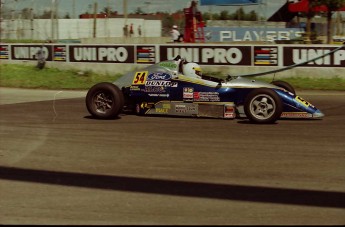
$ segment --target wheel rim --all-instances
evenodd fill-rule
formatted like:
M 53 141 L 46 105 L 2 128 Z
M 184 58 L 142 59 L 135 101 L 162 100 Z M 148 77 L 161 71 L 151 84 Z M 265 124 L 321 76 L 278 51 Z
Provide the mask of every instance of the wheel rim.
M 109 93 L 102 92 L 97 94 L 94 97 L 94 103 L 96 111 L 103 114 L 107 113 L 112 107 L 114 102 L 113 96 Z
M 275 112 L 276 107 L 274 99 L 271 96 L 263 94 L 262 94 L 255 96 L 252 100 L 250 104 L 250 113 L 258 119 L 260 119 L 264 120 L 270 118 Z

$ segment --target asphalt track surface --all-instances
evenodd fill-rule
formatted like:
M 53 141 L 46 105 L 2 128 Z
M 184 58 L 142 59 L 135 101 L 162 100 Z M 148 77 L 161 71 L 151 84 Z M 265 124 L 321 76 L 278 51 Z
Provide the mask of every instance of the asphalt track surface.
M 0 224 L 53 224 L 170 225 L 345 225 L 345 92 L 297 91 L 301 96 L 322 110 L 326 115 L 323 120 L 280 120 L 274 125 L 256 125 L 244 120 L 233 120 L 163 117 L 143 117 L 132 115 L 123 115 L 113 120 L 98 120 L 91 118 L 85 107 L 84 92 L 42 91 L 0 88 Z

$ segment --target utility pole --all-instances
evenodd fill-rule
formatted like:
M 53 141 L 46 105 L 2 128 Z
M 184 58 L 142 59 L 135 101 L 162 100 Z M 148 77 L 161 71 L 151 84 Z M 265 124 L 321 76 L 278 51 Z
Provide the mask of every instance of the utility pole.
M 30 19 L 31 35 L 31 40 L 35 39 L 34 38 L 34 26 L 33 28 L 34 15 L 33 11 L 34 5 L 34 0 L 32 0 L 32 2 L 30 12 Z
M 106 15 L 107 13 L 106 18 L 106 37 L 109 37 L 109 18 L 111 14 L 110 9 L 110 3 L 109 1 L 111 0 L 107 0 L 107 10 Z
M 260 0 L 259 5 L 259 10 L 260 14 L 258 14 L 258 20 L 260 24 L 260 26 L 263 30 L 264 31 L 262 36 L 260 36 L 260 41 L 268 42 L 267 41 L 267 4 L 265 0 Z M 264 14 L 261 14 L 262 13 Z
M 127 24 L 127 0 L 123 0 L 123 13 L 125 20 L 125 24 Z
M 123 0 L 123 8 L 124 24 L 123 28 L 124 30 L 124 34 L 125 36 L 123 37 L 127 38 L 127 34 L 128 30 L 126 30 L 127 28 L 126 24 L 127 26 L 127 0 Z
M 15 28 L 16 28 L 15 31 L 14 29 L 9 31 L 13 32 L 12 31 L 16 33 L 14 34 L 17 34 L 17 30 L 16 26 L 15 25 L 15 10 L 13 9 L 11 9 L 11 20 L 12 28 Z M 9 34 L 8 32 L 9 36 L 8 38 L 12 38 L 10 32 Z M 15 3 L 17 3 L 16 0 Z
M 107 0 L 107 10 L 106 15 L 107 13 L 107 17 L 108 19 L 111 14 L 110 10 L 111 6 L 110 8 L 110 4 L 109 0 Z
M 54 17 L 55 7 L 55 0 L 52 0 L 51 9 L 51 41 L 55 40 L 54 39 L 55 29 Z
M 72 14 L 73 19 L 76 19 L 75 4 L 75 0 L 73 0 L 72 4 L 73 12 L 73 16 Z
M 96 38 L 97 26 L 97 12 L 98 4 L 95 0 L 94 7 L 94 14 L 93 29 L 93 38 Z
M 56 0 L 55 5 L 55 20 L 56 30 L 55 28 L 56 36 L 56 40 L 59 40 L 59 24 L 58 17 L 58 13 L 59 5 L 58 7 L 59 0 Z

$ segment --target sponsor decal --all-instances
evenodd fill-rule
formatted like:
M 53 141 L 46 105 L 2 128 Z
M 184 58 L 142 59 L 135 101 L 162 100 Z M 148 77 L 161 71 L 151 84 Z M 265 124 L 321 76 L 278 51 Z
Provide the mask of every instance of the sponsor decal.
M 190 87 L 184 87 L 183 90 L 183 99 L 186 101 L 193 101 L 193 96 L 194 88 Z
M 78 46 L 70 45 L 69 48 L 70 62 L 90 62 L 111 63 L 134 63 L 134 46 Z
M 135 85 L 144 85 L 146 81 L 148 73 L 148 71 L 143 71 L 141 72 L 136 72 L 134 76 L 132 84 Z
M 161 106 L 165 109 L 171 109 L 171 104 L 169 103 L 163 103 L 163 106 Z
M 302 98 L 298 96 L 296 96 L 295 99 L 296 101 L 306 107 L 310 107 L 308 106 L 314 107 L 312 104 Z
M 144 109 L 145 108 L 152 108 L 154 104 L 153 103 L 149 103 L 143 102 L 142 104 L 141 102 L 140 108 Z
M 312 116 L 312 114 L 304 112 L 283 112 L 281 115 L 282 118 L 285 118 L 283 117 L 288 118 L 311 118 Z
M 254 49 L 254 65 L 257 66 L 277 66 L 278 64 L 278 47 L 270 47 L 264 46 L 266 47 L 259 46 L 255 46 Z
M 301 37 L 303 32 L 298 28 L 270 28 L 266 29 L 258 28 L 240 28 L 218 27 L 205 27 L 204 31 L 207 42 L 226 42 L 237 41 L 235 42 L 244 41 L 267 41 L 272 42 L 278 40 L 290 40 Z
M 167 92 L 165 88 L 166 87 L 160 86 L 145 86 L 145 90 L 143 90 L 147 93 L 163 93 Z
M 9 59 L 9 46 L 7 45 L 0 45 L 0 59 Z
M 217 92 L 194 92 L 193 96 L 194 100 L 194 101 L 198 101 L 215 102 L 220 101 L 219 93 Z
M 193 112 L 197 111 L 197 108 L 194 106 L 187 106 L 186 108 L 188 112 Z
M 156 86 L 171 87 L 177 87 L 177 82 L 165 81 L 146 81 L 145 84 L 145 86 Z
M 236 114 L 235 111 L 235 107 L 232 105 L 224 105 L 224 118 L 235 118 Z
M 170 109 L 160 108 L 155 108 L 155 111 L 158 113 L 168 113 L 168 110 Z
M 288 66 L 305 62 L 309 60 L 328 53 L 335 49 L 331 47 L 311 47 L 306 46 L 302 47 L 284 47 L 284 60 L 283 62 L 284 66 Z M 324 67 L 345 67 L 345 48 L 343 48 L 330 55 L 328 55 L 317 60 L 308 63 L 302 66 L 309 67 L 321 66 Z
M 177 68 L 177 64 L 170 62 L 163 62 L 159 64 L 159 66 L 164 67 L 170 69 L 176 69 Z
M 171 95 L 167 94 L 148 94 L 148 96 L 153 97 L 167 97 L 167 98 Z
M 172 82 L 168 81 L 146 81 L 145 86 L 166 86 L 164 87 L 170 86 L 170 83 Z
M 181 104 L 177 104 L 176 106 L 175 104 L 175 112 L 178 113 L 189 113 L 196 112 L 197 110 L 196 106 L 186 105 Z
M 181 46 L 177 47 L 161 45 L 160 48 L 160 61 L 164 61 L 169 59 L 173 59 L 175 56 L 179 55 L 187 61 L 205 65 L 251 65 L 251 58 L 250 58 L 252 51 L 250 46 L 198 46 L 194 47 L 188 46 L 185 47 Z
M 12 56 L 12 60 L 37 60 L 36 55 L 41 49 L 42 48 L 43 49 L 43 53 L 46 60 L 47 61 L 52 61 L 52 46 L 31 45 L 30 45 L 12 45 L 11 48 Z
M 154 64 L 156 60 L 155 57 L 156 57 L 155 46 L 136 46 L 136 50 L 137 56 L 136 62 L 140 64 Z
M 130 86 L 130 90 L 133 91 L 140 91 L 140 87 L 138 86 Z
M 185 105 L 181 105 L 177 104 L 179 105 L 175 105 L 175 112 L 178 113 L 186 113 L 187 110 Z
M 53 60 L 55 61 L 59 61 L 66 62 L 66 48 L 67 50 L 66 46 L 53 46 Z
M 148 80 L 167 80 L 171 79 L 171 75 L 170 75 L 166 73 L 152 73 L 148 76 Z

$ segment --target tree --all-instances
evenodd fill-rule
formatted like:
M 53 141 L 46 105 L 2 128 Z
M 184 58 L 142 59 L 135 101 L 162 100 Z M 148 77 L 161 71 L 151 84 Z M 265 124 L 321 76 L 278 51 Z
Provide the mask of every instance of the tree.
M 244 20 L 245 16 L 245 13 L 242 7 L 237 10 L 236 11 L 234 14 L 234 19 L 237 20 Z
M 223 20 L 229 20 L 230 18 L 230 16 L 227 10 L 224 10 L 220 12 L 220 18 L 218 19 Z
M 102 9 L 104 10 L 99 12 L 102 13 L 103 15 L 103 13 L 107 15 L 108 16 L 112 15 L 116 15 L 117 13 L 117 11 L 113 11 L 111 7 L 110 6 L 108 7 L 109 6 L 105 7 Z
M 135 14 L 145 14 L 145 12 L 140 8 L 142 7 L 137 7 L 137 8 L 134 13 Z
M 250 13 L 245 15 L 246 20 L 251 21 L 257 21 L 258 20 L 258 16 L 256 12 L 253 10 L 249 12 Z
M 207 12 L 203 13 L 203 18 L 205 21 L 213 19 L 212 18 L 212 14 L 210 12 Z
M 176 23 L 171 15 L 167 14 L 163 17 L 162 23 L 163 27 L 163 36 L 170 36 L 170 31 L 172 26 Z
M 332 40 L 332 17 L 334 13 L 334 12 L 343 7 L 345 7 L 345 0 L 317 0 L 319 1 L 315 1 L 315 4 L 319 6 L 323 5 L 326 6 L 327 6 L 328 11 L 326 12 L 327 14 L 327 43 L 330 44 L 331 44 Z
M 31 13 L 32 9 L 26 8 L 25 8 L 21 10 L 21 15 L 22 19 L 31 19 Z
M 101 13 L 104 13 L 108 15 L 111 13 L 111 7 L 105 7 L 104 6 L 103 11 L 99 12 Z
M 51 17 L 51 15 L 52 11 L 50 10 L 44 10 L 44 12 L 40 15 L 37 17 L 40 19 L 50 19 Z

